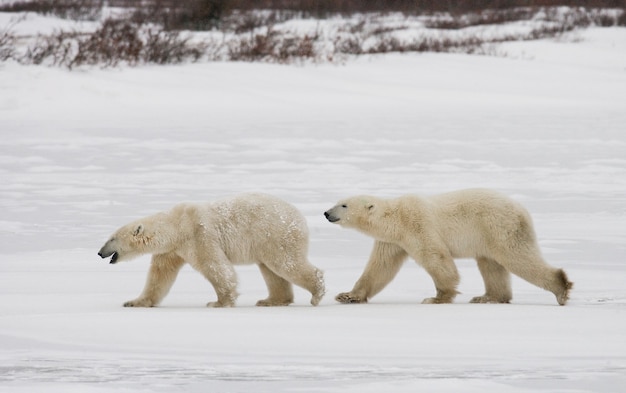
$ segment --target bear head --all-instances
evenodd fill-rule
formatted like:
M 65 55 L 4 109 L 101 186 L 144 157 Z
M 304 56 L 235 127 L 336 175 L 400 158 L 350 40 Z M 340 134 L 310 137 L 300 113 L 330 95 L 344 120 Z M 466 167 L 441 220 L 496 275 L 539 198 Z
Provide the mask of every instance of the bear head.
M 111 257 L 110 263 L 114 264 L 120 261 L 131 259 L 145 253 L 149 252 L 149 246 L 152 236 L 148 235 L 142 222 L 134 222 L 118 229 L 106 242 L 99 251 L 98 254 L 102 259 Z
M 379 201 L 377 198 L 369 196 L 356 196 L 340 201 L 333 207 L 325 212 L 324 214 L 328 221 L 346 227 L 355 228 L 361 230 L 366 231 L 369 226 L 370 221 L 378 209 Z
M 403 237 L 403 216 L 397 200 L 393 199 L 384 199 L 371 196 L 357 196 L 340 201 L 331 209 L 327 210 L 324 214 L 328 221 L 335 223 L 347 228 L 351 228 L 359 231 L 380 241 L 394 242 Z
M 128 224 L 118 229 L 101 248 L 98 254 L 101 258 L 106 258 L 111 257 L 110 263 L 114 264 L 119 261 L 131 259 L 147 253 L 158 254 L 170 252 L 179 244 L 184 236 L 179 222 L 170 213 L 159 213 Z

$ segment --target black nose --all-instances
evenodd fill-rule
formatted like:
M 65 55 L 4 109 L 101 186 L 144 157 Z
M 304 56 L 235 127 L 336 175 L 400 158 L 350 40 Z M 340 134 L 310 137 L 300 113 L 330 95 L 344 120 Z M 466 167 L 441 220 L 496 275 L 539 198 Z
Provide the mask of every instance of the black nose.
M 100 256 L 101 258 L 105 258 L 104 257 L 101 252 L 98 252 L 98 256 Z
M 328 212 L 324 212 L 324 215 L 327 219 L 329 217 L 329 213 Z

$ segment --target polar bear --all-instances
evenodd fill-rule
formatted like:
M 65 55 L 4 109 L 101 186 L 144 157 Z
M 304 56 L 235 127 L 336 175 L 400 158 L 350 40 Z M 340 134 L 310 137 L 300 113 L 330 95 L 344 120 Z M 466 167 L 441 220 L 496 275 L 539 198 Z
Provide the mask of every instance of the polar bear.
M 233 198 L 205 204 L 182 203 L 165 212 L 158 213 L 128 224 L 117 230 L 97 253 L 103 258 L 111 257 L 110 263 L 115 263 L 149 253 L 153 254 L 145 287 L 139 297 L 124 303 L 124 307 L 152 307 L 158 305 L 169 291 L 183 265 L 187 262 L 211 283 L 217 294 L 217 301 L 208 303 L 209 307 L 230 307 L 235 305 L 237 280 L 233 265 L 257 263 L 267 286 L 270 296 L 257 302 L 257 306 L 284 306 L 293 303 L 292 283 L 312 292 L 311 305 L 318 305 L 325 292 L 323 273 L 307 261 L 308 243 L 308 229 L 304 218 L 295 207 L 278 198 L 263 194 L 244 194 Z
M 425 198 L 409 194 L 395 199 L 382 199 L 370 196 L 356 196 L 342 201 L 324 213 L 329 221 L 348 228 L 353 228 L 375 238 L 375 244 L 366 268 L 351 291 L 337 295 L 336 300 L 342 303 L 363 303 L 378 293 L 393 279 L 408 256 L 412 258 L 430 274 L 436 287 L 436 297 L 424 299 L 423 303 L 451 303 L 458 293 L 456 289 L 460 279 L 453 258 L 475 258 L 485 286 L 485 294 L 472 298 L 471 303 L 508 303 L 512 298 L 510 272 L 529 282 L 554 294 L 559 304 L 566 305 L 572 284 L 563 270 L 550 267 L 541 256 L 530 215 L 520 204 L 493 191 L 480 189 L 468 189 Z

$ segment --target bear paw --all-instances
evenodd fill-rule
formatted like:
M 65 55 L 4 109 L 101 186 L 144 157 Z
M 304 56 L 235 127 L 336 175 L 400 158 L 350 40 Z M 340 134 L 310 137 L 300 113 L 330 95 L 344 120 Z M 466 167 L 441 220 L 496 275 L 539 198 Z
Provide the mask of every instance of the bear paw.
M 483 303 L 481 304 L 490 303 L 510 303 L 510 299 L 502 298 L 499 299 L 488 295 L 485 295 L 481 296 L 477 296 L 471 299 L 469 303 Z
M 259 300 L 256 304 L 256 306 L 261 307 L 287 306 L 294 302 L 291 300 L 273 300 L 268 298 L 268 299 Z
M 366 298 L 362 298 L 353 294 L 349 292 L 345 292 L 347 293 L 342 293 L 338 294 L 335 298 L 335 300 L 341 303 L 347 304 L 354 303 L 367 303 L 367 299 Z
M 562 306 L 566 304 L 569 299 L 570 290 L 573 288 L 573 283 L 569 281 L 565 272 L 561 269 L 558 270 L 557 276 L 560 283 L 560 290 L 555 291 L 554 293 L 557 299 L 558 304 Z
M 155 305 L 151 300 L 138 298 L 138 299 L 128 301 L 123 304 L 124 307 L 152 307 Z
M 312 296 L 310 303 L 314 306 L 318 306 L 324 294 L 324 292 L 322 292 Z
M 452 299 L 449 299 L 437 297 L 433 297 L 431 298 L 425 298 L 422 302 L 422 304 L 445 304 L 452 303 Z
M 216 302 L 210 302 L 206 304 L 206 307 L 212 308 L 216 308 L 233 307 L 234 305 L 234 303 L 223 303 L 219 301 L 214 301 Z
M 437 288 L 437 295 L 431 298 L 427 298 L 422 301 L 422 304 L 445 304 L 452 303 L 454 299 L 459 292 L 454 289 L 447 289 L 445 290 Z

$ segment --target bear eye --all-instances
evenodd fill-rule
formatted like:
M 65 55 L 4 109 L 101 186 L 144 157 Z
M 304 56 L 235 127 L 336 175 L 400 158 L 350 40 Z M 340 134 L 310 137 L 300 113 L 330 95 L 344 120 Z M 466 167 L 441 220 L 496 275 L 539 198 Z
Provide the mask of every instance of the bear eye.
M 343 208 L 347 208 L 347 205 L 346 204 L 342 204 L 341 207 Z

